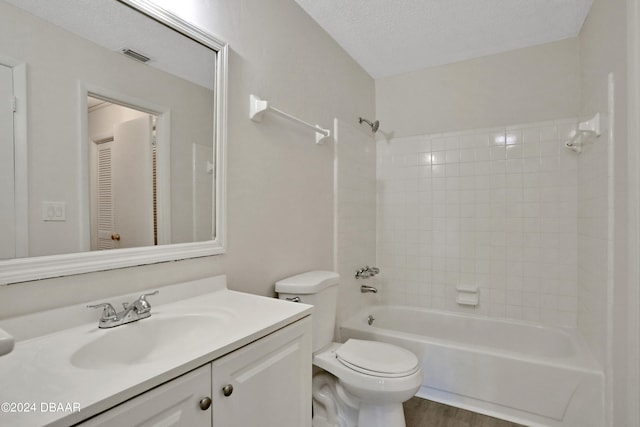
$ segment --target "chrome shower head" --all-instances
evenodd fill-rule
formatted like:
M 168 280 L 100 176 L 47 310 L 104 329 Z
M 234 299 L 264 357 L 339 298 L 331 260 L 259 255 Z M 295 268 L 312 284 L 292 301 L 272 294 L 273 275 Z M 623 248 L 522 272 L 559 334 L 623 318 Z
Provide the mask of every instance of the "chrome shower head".
M 363 122 L 369 125 L 370 126 L 373 133 L 377 132 L 377 131 L 379 128 L 379 121 L 377 120 L 373 122 L 373 123 L 368 120 L 361 117 L 359 119 L 359 123 L 362 124 Z

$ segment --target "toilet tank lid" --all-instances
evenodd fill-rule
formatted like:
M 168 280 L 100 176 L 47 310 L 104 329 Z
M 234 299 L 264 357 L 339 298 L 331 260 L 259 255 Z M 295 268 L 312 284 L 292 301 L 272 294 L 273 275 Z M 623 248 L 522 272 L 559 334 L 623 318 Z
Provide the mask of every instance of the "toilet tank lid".
M 340 276 L 336 273 L 331 271 L 311 271 L 277 281 L 275 284 L 275 291 L 278 293 L 305 294 L 311 294 L 319 292 L 331 286 L 337 285 Z

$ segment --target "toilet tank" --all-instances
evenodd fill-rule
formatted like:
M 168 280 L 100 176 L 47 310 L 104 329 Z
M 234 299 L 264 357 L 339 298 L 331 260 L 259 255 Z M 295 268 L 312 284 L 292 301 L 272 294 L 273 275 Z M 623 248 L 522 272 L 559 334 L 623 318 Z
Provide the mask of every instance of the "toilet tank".
M 280 299 L 288 299 L 299 298 L 300 302 L 314 306 L 312 317 L 312 339 L 313 353 L 333 342 L 336 314 L 337 297 L 339 274 L 329 271 L 310 271 L 275 282 L 275 289 Z

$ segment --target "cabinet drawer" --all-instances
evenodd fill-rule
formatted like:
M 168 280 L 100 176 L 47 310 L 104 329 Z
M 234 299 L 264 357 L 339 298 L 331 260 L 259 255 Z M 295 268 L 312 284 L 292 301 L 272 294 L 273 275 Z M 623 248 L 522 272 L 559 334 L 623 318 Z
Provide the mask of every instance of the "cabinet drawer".
M 200 401 L 211 396 L 210 380 L 211 376 L 211 365 L 206 365 L 132 399 L 78 425 L 82 427 L 121 427 L 125 426 L 148 427 L 207 427 L 211 425 L 211 407 L 203 411 L 200 407 Z

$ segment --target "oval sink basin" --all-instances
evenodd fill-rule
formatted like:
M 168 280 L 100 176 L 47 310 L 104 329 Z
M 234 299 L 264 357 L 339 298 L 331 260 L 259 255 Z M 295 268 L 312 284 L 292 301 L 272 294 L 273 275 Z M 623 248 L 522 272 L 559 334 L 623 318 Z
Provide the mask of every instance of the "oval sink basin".
M 13 350 L 15 341 L 13 337 L 8 333 L 2 329 L 0 329 L 0 356 L 10 353 Z
M 153 362 L 165 358 L 178 355 L 186 348 L 192 348 L 202 345 L 202 340 L 206 340 L 208 336 L 217 335 L 229 317 L 224 315 L 182 315 L 173 317 L 151 317 L 109 329 L 103 329 L 104 333 L 99 337 L 81 347 L 71 355 L 71 364 L 76 367 L 88 369 L 99 369 L 109 367 Z

